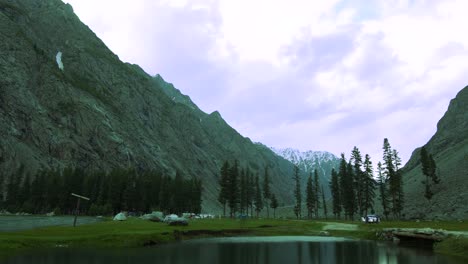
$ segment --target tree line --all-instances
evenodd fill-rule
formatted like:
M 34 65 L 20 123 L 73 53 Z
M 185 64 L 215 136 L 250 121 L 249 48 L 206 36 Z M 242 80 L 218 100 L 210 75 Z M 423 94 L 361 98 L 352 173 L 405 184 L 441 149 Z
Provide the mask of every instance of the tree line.
M 275 195 L 271 190 L 270 185 L 272 184 L 269 173 L 268 167 L 264 167 L 263 177 L 261 180 L 259 174 L 260 173 L 252 171 L 249 167 L 240 168 L 239 163 L 236 159 L 231 165 L 229 161 L 225 161 L 220 169 L 220 174 L 219 181 L 220 189 L 218 197 L 218 202 L 222 205 L 224 218 L 226 215 L 226 209 L 229 209 L 229 216 L 232 218 L 239 214 L 243 216 L 253 216 L 255 211 L 256 218 L 265 207 L 267 210 L 267 217 L 269 217 L 269 208 L 273 208 L 273 216 L 276 217 L 276 209 L 278 206 L 278 201 Z
M 353 220 L 356 213 L 361 216 L 367 215 L 370 212 L 375 214 L 374 203 L 378 193 L 383 210 L 383 214 L 387 219 L 391 215 L 396 219 L 400 219 L 404 204 L 404 200 L 403 185 L 401 169 L 401 160 L 396 149 L 392 149 L 390 143 L 386 137 L 383 144 L 383 163 L 378 161 L 377 168 L 377 180 L 374 176 L 374 171 L 370 156 L 367 154 L 363 157 L 357 146 L 353 148 L 349 161 L 346 161 L 344 153 L 341 154 L 340 165 L 338 171 L 332 170 L 331 175 L 330 187 L 332 195 L 332 206 L 333 213 L 336 218 L 341 218 L 341 214 L 344 214 L 345 219 Z
M 115 214 L 122 211 L 141 213 L 158 210 L 168 213 L 180 214 L 184 212 L 200 213 L 201 209 L 202 184 L 201 180 L 194 177 L 185 179 L 178 171 L 174 178 L 155 171 L 138 172 L 134 169 L 125 169 L 119 168 L 106 172 L 87 172 L 78 168 L 72 168 L 40 170 L 33 175 L 25 172 L 24 166 L 20 166 L 17 170 L 10 175 L 0 174 L 0 207 L 12 212 L 22 212 L 36 214 L 40 214 L 53 211 L 58 214 L 73 214 L 77 198 L 70 195 L 76 193 L 90 198 L 89 202 L 81 203 L 80 214 L 99 215 Z
M 322 208 L 325 218 L 327 218 L 327 210 L 325 198 L 323 188 L 319 183 L 319 177 L 317 169 L 315 169 L 313 175 L 310 172 L 307 180 L 305 192 L 305 199 L 307 211 L 307 218 L 311 220 L 315 214 L 315 218 L 319 218 L 319 209 Z M 294 168 L 294 172 L 293 179 L 295 183 L 295 189 L 294 193 L 295 199 L 295 203 L 293 211 L 297 219 L 302 218 L 302 196 L 300 180 L 299 169 L 297 165 Z

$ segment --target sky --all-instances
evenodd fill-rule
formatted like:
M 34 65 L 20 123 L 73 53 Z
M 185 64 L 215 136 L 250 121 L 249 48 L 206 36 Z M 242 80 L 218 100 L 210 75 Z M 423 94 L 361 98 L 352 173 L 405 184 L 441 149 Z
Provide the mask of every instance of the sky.
M 271 147 L 329 151 L 337 155 L 344 152 L 348 158 L 353 147 L 357 146 L 363 154 L 369 153 L 374 164 L 382 159 L 383 138 L 388 138 L 392 147 L 398 150 L 405 164 L 414 149 L 425 144 L 436 131 L 436 124 L 446 111 L 450 101 L 468 82 L 468 36 L 466 26 L 467 0 L 329 0 L 323 1 L 301 0 L 112 0 L 62 0 L 71 4 L 75 12 L 121 60 L 139 65 L 150 75 L 160 74 L 164 79 L 189 96 L 205 112 L 219 111 L 225 120 L 242 135 Z

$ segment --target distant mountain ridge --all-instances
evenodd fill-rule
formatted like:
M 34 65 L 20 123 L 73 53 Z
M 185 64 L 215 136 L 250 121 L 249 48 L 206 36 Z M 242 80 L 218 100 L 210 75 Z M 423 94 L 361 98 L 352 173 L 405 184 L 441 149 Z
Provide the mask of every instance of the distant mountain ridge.
M 338 170 L 340 159 L 332 153 L 325 151 L 313 151 L 311 150 L 302 152 L 302 151 L 292 148 L 277 148 L 271 147 L 272 151 L 297 166 L 308 175 L 314 172 L 315 169 L 317 169 L 319 176 L 319 181 L 324 187 L 325 194 L 328 196 L 330 194 L 328 185 L 330 180 L 331 170 L 333 169 Z

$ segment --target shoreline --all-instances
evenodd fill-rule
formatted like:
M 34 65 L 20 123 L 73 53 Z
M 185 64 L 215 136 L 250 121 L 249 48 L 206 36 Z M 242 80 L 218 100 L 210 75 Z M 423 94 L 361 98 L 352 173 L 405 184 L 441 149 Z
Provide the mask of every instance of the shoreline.
M 156 223 L 136 218 L 131 218 L 126 221 L 111 221 L 107 219 L 101 222 L 74 227 L 68 226 L 58 226 L 46 227 L 29 230 L 6 232 L 0 232 L 0 258 L 10 257 L 29 250 L 43 250 L 57 248 L 88 248 L 109 249 L 150 247 L 180 241 L 203 238 L 251 236 L 303 236 L 338 237 L 362 240 L 383 241 L 378 234 L 387 228 L 420 228 L 424 226 L 440 229 L 444 227 L 452 231 L 461 230 L 468 230 L 468 225 L 464 223 L 457 224 L 453 222 L 435 223 L 423 225 L 419 223 L 407 222 L 387 222 L 383 224 L 368 225 L 357 222 L 343 221 L 278 220 L 270 219 L 250 219 L 246 220 L 224 219 L 194 220 L 190 221 L 188 226 L 170 226 L 164 223 Z M 468 237 L 452 235 L 434 246 L 434 253 L 464 258 L 468 260 Z M 333 225 L 337 230 L 329 229 Z M 348 225 L 357 226 L 350 229 Z M 345 228 L 338 228 L 341 226 L 348 226 Z

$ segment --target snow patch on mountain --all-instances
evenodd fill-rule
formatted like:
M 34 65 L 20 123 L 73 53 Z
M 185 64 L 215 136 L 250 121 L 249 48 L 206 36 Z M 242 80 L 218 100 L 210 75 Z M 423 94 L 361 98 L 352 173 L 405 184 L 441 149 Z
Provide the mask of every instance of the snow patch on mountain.
M 306 172 L 314 171 L 312 170 L 316 169 L 320 169 L 324 163 L 335 163 L 340 159 L 332 153 L 325 151 L 313 151 L 309 150 L 309 151 L 302 152 L 296 149 L 290 148 L 277 149 L 272 147 L 273 152 L 289 161 L 298 166 Z M 331 172 L 322 171 L 318 171 L 326 175 Z

